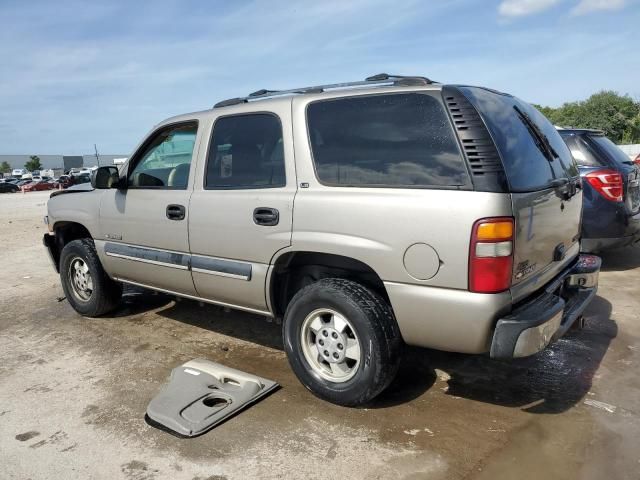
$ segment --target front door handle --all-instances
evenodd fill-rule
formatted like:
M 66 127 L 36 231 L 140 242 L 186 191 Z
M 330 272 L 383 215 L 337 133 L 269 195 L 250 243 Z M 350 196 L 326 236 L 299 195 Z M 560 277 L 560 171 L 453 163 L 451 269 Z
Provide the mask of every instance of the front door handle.
M 184 206 L 175 204 L 171 204 L 166 207 L 166 215 L 168 219 L 173 220 L 183 220 L 186 214 L 186 210 Z
M 253 220 L 256 225 L 265 226 L 274 226 L 278 224 L 279 220 L 279 212 L 276 208 L 263 207 L 259 207 L 254 209 L 253 214 Z

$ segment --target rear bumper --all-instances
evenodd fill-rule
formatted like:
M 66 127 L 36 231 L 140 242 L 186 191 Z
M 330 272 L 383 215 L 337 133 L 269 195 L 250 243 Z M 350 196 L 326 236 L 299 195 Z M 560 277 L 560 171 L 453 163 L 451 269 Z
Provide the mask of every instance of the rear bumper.
M 591 238 L 584 237 L 581 242 L 581 247 L 584 252 L 594 252 L 628 246 L 640 241 L 640 213 L 635 214 L 637 215 L 627 217 L 622 235 L 615 237 Z
M 494 333 L 490 351 L 490 357 L 503 359 L 529 356 L 541 351 L 550 343 L 563 335 L 582 314 L 597 292 L 598 278 L 601 262 L 599 257 L 582 254 L 575 263 L 552 281 L 545 289 L 544 293 L 516 308 L 509 315 L 498 320 Z

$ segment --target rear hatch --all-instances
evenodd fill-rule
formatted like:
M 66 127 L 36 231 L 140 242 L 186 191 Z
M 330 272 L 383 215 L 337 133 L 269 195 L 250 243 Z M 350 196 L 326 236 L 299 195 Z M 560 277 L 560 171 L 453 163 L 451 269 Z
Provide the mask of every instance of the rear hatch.
M 591 145 L 600 155 L 605 157 L 611 165 L 623 175 L 624 195 L 623 199 L 628 215 L 634 215 L 640 211 L 640 171 L 636 165 L 622 150 L 603 134 L 589 133 L 587 137 Z
M 461 87 L 460 89 L 479 112 L 500 153 L 511 197 L 516 227 L 514 243 L 514 260 L 511 293 L 515 303 L 538 290 L 571 263 L 579 253 L 579 244 L 582 206 L 579 173 L 569 150 L 553 125 L 532 106 L 512 96 L 477 87 Z

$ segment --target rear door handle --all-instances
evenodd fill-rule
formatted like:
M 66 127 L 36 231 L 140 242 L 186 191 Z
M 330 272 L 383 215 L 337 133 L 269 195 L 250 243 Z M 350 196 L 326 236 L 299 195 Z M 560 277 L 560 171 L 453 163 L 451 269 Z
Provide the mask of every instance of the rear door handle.
M 279 212 L 276 208 L 263 207 L 259 207 L 254 209 L 253 214 L 253 220 L 256 225 L 265 226 L 274 226 L 278 224 L 279 220 Z
M 171 204 L 166 207 L 166 215 L 168 219 L 173 220 L 183 220 L 186 214 L 186 210 L 184 206 L 175 204 Z

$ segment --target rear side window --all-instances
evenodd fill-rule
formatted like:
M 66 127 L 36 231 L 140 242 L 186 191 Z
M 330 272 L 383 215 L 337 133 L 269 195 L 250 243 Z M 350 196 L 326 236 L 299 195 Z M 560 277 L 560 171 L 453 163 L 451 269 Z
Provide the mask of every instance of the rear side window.
M 569 148 L 574 159 L 579 166 L 592 167 L 602 166 L 603 164 L 595 153 L 592 148 L 580 135 L 572 134 L 560 134 Z
M 334 186 L 444 187 L 457 187 L 469 185 L 469 177 L 446 112 L 438 99 L 426 94 L 409 93 L 353 97 L 315 102 L 308 105 L 307 116 L 310 141 L 317 175 L 320 182 Z
M 239 115 L 219 118 L 215 123 L 208 155 L 205 182 L 205 188 L 211 189 L 238 188 L 248 189 L 281 187 L 285 185 L 285 172 L 283 142 L 281 122 L 275 114 L 262 113 L 256 114 Z
M 603 150 L 608 157 L 617 164 L 625 164 L 630 165 L 633 163 L 629 157 L 614 143 L 610 139 L 605 136 L 601 135 L 589 135 L 589 139 L 596 144 L 599 149 Z
M 540 112 L 530 105 L 514 97 L 475 87 L 460 87 L 465 95 L 478 110 L 483 118 L 501 154 L 508 181 L 512 191 L 533 191 L 548 188 L 555 178 L 577 177 L 579 173 L 569 150 L 555 128 Z

